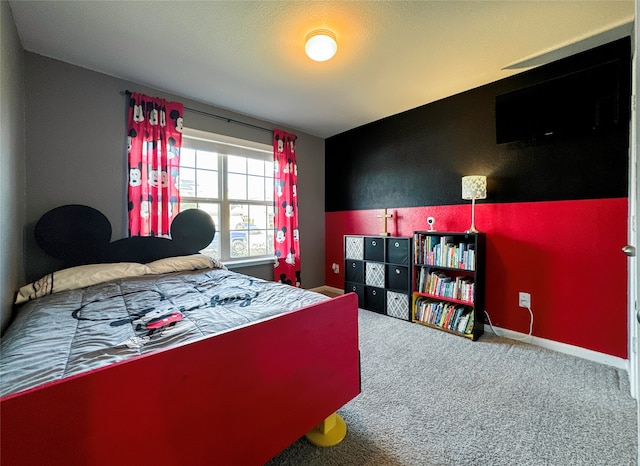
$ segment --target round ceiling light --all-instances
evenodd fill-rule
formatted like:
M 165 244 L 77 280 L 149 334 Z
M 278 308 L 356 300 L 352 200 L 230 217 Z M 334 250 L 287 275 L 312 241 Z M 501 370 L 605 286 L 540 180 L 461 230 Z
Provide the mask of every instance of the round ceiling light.
M 313 31 L 307 36 L 305 47 L 305 52 L 312 60 L 322 62 L 331 59 L 335 54 L 337 50 L 337 43 L 334 34 L 330 31 L 322 29 Z

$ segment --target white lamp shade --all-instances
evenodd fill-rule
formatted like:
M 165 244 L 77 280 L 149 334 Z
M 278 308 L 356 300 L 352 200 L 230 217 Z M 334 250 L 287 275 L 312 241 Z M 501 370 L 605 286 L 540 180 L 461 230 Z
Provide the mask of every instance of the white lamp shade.
M 462 177 L 462 199 L 468 200 L 477 199 L 485 199 L 487 195 L 487 185 L 486 176 L 479 176 L 475 175 L 473 176 L 466 176 Z
M 305 46 L 305 52 L 312 60 L 321 62 L 328 60 L 334 56 L 337 51 L 337 43 L 334 35 L 331 31 L 323 30 L 317 30 L 309 34 Z

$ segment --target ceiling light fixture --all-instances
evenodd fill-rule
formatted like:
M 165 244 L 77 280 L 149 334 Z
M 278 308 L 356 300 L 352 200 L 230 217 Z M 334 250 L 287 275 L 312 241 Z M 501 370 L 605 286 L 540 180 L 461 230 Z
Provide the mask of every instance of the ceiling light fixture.
M 312 60 L 322 62 L 331 59 L 335 54 L 337 50 L 337 44 L 335 36 L 331 31 L 324 29 L 319 29 L 311 32 L 307 37 L 305 47 L 305 52 Z

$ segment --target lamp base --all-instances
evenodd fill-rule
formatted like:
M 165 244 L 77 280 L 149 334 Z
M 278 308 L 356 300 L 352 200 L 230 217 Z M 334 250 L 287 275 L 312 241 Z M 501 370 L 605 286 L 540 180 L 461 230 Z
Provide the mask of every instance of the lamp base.
M 475 198 L 472 198 L 472 212 L 471 225 L 469 229 L 464 232 L 468 234 L 472 233 L 476 233 L 480 232 L 476 229 L 475 224 Z

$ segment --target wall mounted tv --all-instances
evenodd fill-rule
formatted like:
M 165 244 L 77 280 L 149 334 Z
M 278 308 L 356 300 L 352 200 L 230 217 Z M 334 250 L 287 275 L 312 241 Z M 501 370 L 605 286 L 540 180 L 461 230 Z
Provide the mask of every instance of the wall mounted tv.
M 629 69 L 620 60 L 616 59 L 530 86 L 497 96 L 495 100 L 496 130 L 496 139 L 498 144 L 520 141 L 539 141 L 562 137 L 597 133 L 628 125 L 629 117 Z

